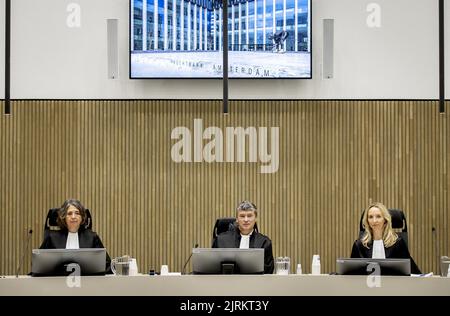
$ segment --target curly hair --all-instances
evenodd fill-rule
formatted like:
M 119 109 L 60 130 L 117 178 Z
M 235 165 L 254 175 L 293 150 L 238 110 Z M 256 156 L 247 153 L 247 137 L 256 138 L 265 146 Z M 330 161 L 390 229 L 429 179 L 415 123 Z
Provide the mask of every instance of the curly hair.
M 86 210 L 85 208 L 79 200 L 73 199 L 69 199 L 65 201 L 64 202 L 58 212 L 58 217 L 57 222 L 59 226 L 63 229 L 67 229 L 66 219 L 67 215 L 67 212 L 70 206 L 72 206 L 76 208 L 80 213 L 81 219 L 80 229 L 84 228 L 83 224 L 85 223 L 86 219 Z

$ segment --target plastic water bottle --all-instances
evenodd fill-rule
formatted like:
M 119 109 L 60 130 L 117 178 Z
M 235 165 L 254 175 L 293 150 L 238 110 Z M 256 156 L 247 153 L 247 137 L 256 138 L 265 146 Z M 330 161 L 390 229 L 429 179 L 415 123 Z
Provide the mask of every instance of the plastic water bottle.
M 298 263 L 297 266 L 296 274 L 302 274 L 302 268 L 300 263 Z
M 313 255 L 312 266 L 312 275 L 320 275 L 321 273 L 320 260 L 320 256 L 318 255 Z
M 138 275 L 138 269 L 137 262 L 135 258 L 131 258 L 129 269 L 129 274 L 130 276 L 134 276 Z
M 450 279 L 450 264 L 449 264 L 447 273 L 447 277 L 449 277 Z

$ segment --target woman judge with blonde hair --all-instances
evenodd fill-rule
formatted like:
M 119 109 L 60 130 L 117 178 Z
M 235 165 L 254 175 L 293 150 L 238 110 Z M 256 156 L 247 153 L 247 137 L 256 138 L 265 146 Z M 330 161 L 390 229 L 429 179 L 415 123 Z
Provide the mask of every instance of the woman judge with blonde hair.
M 411 274 L 420 274 L 421 272 L 412 258 L 405 242 L 401 237 L 396 234 L 392 227 L 392 221 L 391 216 L 386 206 L 379 202 L 371 204 L 364 212 L 363 219 L 363 224 L 365 231 L 362 237 L 354 242 L 352 249 L 351 256 L 353 258 L 377 258 L 381 259 L 390 258 L 403 258 L 411 260 Z

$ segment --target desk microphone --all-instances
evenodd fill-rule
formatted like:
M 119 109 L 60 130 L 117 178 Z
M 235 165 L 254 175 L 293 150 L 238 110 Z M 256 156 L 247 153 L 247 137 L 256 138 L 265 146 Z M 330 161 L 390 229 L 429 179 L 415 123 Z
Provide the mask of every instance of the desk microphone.
M 32 234 L 33 230 L 31 228 L 28 232 L 27 240 L 26 245 L 26 247 L 23 253 L 22 254 L 21 261 L 20 259 L 19 265 L 16 272 L 16 278 L 17 278 L 23 263 L 24 257 L 28 249 L 29 244 Z
M 435 253 L 437 257 L 437 262 L 439 271 L 439 275 L 442 275 L 441 267 L 440 263 L 439 248 L 437 237 L 436 227 L 432 227 L 432 234 L 434 238 L 435 252 Z
M 193 252 L 191 252 L 191 253 L 184 265 L 182 271 L 182 275 L 186 274 L 185 273 L 185 271 L 186 267 L 190 260 L 192 256 Z M 197 242 L 194 247 L 194 248 L 198 248 L 199 244 Z

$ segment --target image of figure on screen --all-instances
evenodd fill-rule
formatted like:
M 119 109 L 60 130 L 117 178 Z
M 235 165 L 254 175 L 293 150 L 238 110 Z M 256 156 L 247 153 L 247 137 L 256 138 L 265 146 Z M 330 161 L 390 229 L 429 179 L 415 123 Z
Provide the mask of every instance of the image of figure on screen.
M 222 78 L 223 36 L 223 0 L 130 0 L 130 78 Z M 311 0 L 228 0 L 228 42 L 229 78 L 311 78 Z
M 105 248 L 98 234 L 93 231 L 87 223 L 88 219 L 90 220 L 90 213 L 79 200 L 73 199 L 67 199 L 59 209 L 53 209 L 49 212 L 50 214 L 52 210 L 57 213 L 57 226 L 44 232 L 44 239 L 39 249 L 65 249 L 96 248 Z M 106 252 L 105 265 L 105 271 L 110 274 L 110 257 Z M 64 267 L 59 267 L 63 270 L 64 270 Z M 55 273 L 60 272 L 62 271 L 55 271 Z
M 243 249 L 256 248 L 260 248 L 264 249 L 264 273 L 269 274 L 273 273 L 274 267 L 274 261 L 271 240 L 266 236 L 258 232 L 257 221 L 258 210 L 255 204 L 249 201 L 243 201 L 236 207 L 236 224 L 230 227 L 230 230 L 219 234 L 213 242 L 212 248 L 238 248 Z
M 392 227 L 392 218 L 386 206 L 381 203 L 373 203 L 366 208 L 363 214 L 363 222 L 364 232 L 360 238 L 354 242 L 351 254 L 351 258 L 364 258 L 385 259 L 387 258 L 410 259 L 411 267 L 411 273 L 416 274 L 420 274 L 421 272 L 412 258 L 409 252 L 407 244 L 403 238 L 396 233 Z

